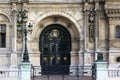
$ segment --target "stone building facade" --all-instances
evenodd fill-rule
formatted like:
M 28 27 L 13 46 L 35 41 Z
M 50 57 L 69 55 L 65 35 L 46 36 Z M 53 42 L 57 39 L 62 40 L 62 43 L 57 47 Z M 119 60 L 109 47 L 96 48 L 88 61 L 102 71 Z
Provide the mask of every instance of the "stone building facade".
M 2 68 L 7 68 L 11 67 L 12 68 L 16 67 L 21 63 L 24 49 L 24 36 L 23 36 L 18 32 L 17 28 L 17 22 L 18 18 L 19 10 L 26 10 L 28 13 L 28 23 L 32 23 L 33 27 L 33 29 L 32 34 L 28 34 L 28 49 L 30 60 L 31 63 L 35 66 L 41 66 L 44 60 L 48 60 L 46 59 L 52 60 L 56 58 L 55 61 L 61 59 L 65 60 L 69 59 L 69 65 L 72 66 L 81 66 L 92 65 L 96 59 L 96 56 L 98 52 L 102 52 L 104 56 L 104 60 L 108 61 L 109 66 L 115 64 L 117 68 L 120 62 L 120 39 L 120 21 L 119 23 L 120 17 L 120 4 L 119 0 L 87 0 L 28 0 L 0 0 L 0 38 L 0 64 Z M 66 42 L 62 43 L 63 45 L 61 49 L 63 49 L 60 51 L 67 52 L 68 48 L 64 47 L 64 46 L 70 44 L 69 46 L 69 51 L 68 52 L 70 56 L 69 57 L 55 57 L 51 57 L 51 55 L 46 57 L 42 56 L 43 52 L 44 54 L 46 50 L 50 51 L 46 53 L 51 53 L 51 49 L 53 48 L 53 53 L 57 54 L 56 50 L 57 44 L 58 44 L 58 54 L 59 52 L 59 46 L 60 44 L 51 41 L 50 42 L 49 46 L 45 47 L 43 51 L 42 47 L 46 45 L 42 45 L 41 36 L 44 35 L 44 31 L 49 32 L 50 35 L 52 31 L 48 31 L 50 26 L 51 28 L 50 30 L 53 30 L 53 37 L 54 37 L 58 34 L 59 36 L 60 31 L 65 31 L 67 32 L 65 33 L 70 35 L 69 39 L 67 39 L 66 38 Z M 64 44 L 70 39 L 70 43 L 64 45 Z M 62 41 L 62 37 L 55 41 Z M 52 27 L 52 26 L 58 26 L 53 28 Z M 44 44 L 48 42 L 43 42 Z M 58 29 L 57 33 L 56 29 Z M 65 40 L 65 36 L 63 36 L 64 38 Z M 60 25 L 61 27 L 59 30 Z M 47 63 L 50 64 L 50 62 Z M 56 44 L 55 46 L 53 45 Z

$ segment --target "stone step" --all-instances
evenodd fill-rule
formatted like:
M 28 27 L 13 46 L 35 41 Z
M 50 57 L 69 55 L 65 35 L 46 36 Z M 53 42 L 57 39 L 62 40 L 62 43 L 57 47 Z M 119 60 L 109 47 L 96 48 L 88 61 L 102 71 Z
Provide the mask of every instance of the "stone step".
M 61 75 L 55 75 L 45 76 L 41 75 L 43 76 L 37 76 L 31 79 L 34 80 L 91 80 L 93 79 L 89 76 L 61 76 L 63 75 L 59 76 Z

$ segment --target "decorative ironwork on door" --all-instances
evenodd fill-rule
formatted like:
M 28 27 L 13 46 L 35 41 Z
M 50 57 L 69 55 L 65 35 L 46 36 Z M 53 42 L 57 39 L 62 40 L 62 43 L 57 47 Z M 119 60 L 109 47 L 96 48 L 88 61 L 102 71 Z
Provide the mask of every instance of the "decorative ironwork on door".
M 57 75 L 55 74 L 69 74 L 70 57 L 71 45 L 71 37 L 67 29 L 60 25 L 56 24 L 51 24 L 53 25 L 50 25 L 43 30 L 40 36 L 40 44 L 39 44 L 41 55 L 41 60 L 42 72 L 43 76 L 45 74 Z M 56 69 L 56 68 L 57 65 L 57 68 L 60 68 L 58 69 Z

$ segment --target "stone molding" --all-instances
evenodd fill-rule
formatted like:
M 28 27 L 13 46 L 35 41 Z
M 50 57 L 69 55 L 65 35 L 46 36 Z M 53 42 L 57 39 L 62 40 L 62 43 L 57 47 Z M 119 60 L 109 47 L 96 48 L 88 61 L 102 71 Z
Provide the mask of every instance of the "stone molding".
M 119 16 L 120 12 L 120 9 L 106 9 L 106 13 L 109 20 L 120 20 L 120 14 Z

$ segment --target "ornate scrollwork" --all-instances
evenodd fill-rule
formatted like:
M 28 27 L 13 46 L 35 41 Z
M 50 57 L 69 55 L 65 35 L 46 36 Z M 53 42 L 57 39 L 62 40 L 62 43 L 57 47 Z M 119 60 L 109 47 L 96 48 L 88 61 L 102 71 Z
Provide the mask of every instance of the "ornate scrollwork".
M 94 9 L 91 9 L 89 15 L 89 24 L 90 22 L 89 27 L 89 41 L 92 42 L 94 41 L 94 30 L 95 32 L 94 28 L 95 18 L 95 13 Z

